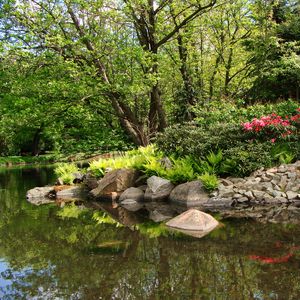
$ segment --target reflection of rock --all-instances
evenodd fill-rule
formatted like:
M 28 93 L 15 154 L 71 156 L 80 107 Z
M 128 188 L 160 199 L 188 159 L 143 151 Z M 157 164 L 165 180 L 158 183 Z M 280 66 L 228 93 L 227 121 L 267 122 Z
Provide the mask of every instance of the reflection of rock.
M 37 187 L 27 191 L 26 197 L 29 202 L 35 205 L 39 205 L 43 204 L 54 203 L 55 201 L 55 192 L 54 187 Z
M 119 197 L 119 195 L 124 191 L 130 187 L 133 187 L 137 178 L 139 174 L 138 170 L 130 169 L 117 169 L 119 170 L 114 170 L 106 174 L 103 179 L 99 181 L 98 186 L 89 193 L 94 198 L 101 199 L 107 198 L 111 198 L 112 193 L 117 193 Z
M 167 203 L 159 202 L 149 202 L 144 204 L 146 209 L 149 213 L 149 218 L 155 222 L 161 222 L 172 218 L 182 212 L 182 207 L 176 207 Z
M 140 203 L 132 199 L 126 199 L 120 202 L 120 206 L 121 206 L 130 211 L 137 211 L 141 209 L 142 207 L 143 209 L 143 204 Z
M 195 209 L 191 209 L 187 211 L 172 219 L 166 223 L 167 226 L 175 228 L 184 230 L 197 231 L 210 231 L 218 226 L 219 222 L 210 215 Z
M 120 202 L 125 201 L 123 200 L 129 199 L 133 200 L 137 202 L 142 201 L 144 198 L 144 193 L 141 189 L 133 187 L 126 189 L 122 194 L 119 199 Z
M 170 213 L 172 212 L 166 213 L 164 213 L 164 212 L 157 209 L 156 209 L 152 211 L 150 211 L 149 216 L 149 218 L 155 222 L 162 222 L 170 219 L 174 216 Z
M 145 200 L 150 201 L 162 201 L 167 199 L 174 187 L 174 186 L 169 180 L 161 178 L 156 176 L 151 176 L 153 177 L 148 178 L 147 183 L 148 186 L 145 193 Z
M 67 188 L 63 189 L 56 192 L 56 197 L 59 198 L 75 198 L 80 197 L 84 195 L 84 189 L 80 186 L 70 186 Z
M 187 235 L 198 238 L 201 238 L 209 234 L 210 232 L 214 230 L 214 228 L 209 230 L 201 231 L 194 230 L 196 231 L 190 230 L 185 230 L 176 228 L 175 230 L 175 228 L 171 230 L 176 231 L 184 234 Z
M 189 182 L 181 184 L 174 188 L 174 189 L 171 193 L 169 199 L 170 201 L 176 203 L 189 207 L 201 206 L 202 204 L 206 203 L 209 198 L 209 197 L 206 191 L 204 190 L 203 185 L 200 181 L 196 180 L 196 181 Z

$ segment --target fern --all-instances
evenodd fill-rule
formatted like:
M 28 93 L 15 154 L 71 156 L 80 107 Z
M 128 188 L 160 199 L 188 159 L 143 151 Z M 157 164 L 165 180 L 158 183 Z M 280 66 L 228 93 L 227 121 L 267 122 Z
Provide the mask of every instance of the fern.
M 74 173 L 79 172 L 79 170 L 77 166 L 73 163 L 70 164 L 66 163 L 60 163 L 62 164 L 58 164 L 54 171 L 55 171 L 55 173 L 64 183 L 65 184 L 73 184 L 73 180 L 75 179 Z
M 214 190 L 218 187 L 219 181 L 216 175 L 207 173 L 203 174 L 204 175 L 199 176 L 199 178 L 202 182 L 206 190 L 207 189 L 208 191 L 212 191 Z

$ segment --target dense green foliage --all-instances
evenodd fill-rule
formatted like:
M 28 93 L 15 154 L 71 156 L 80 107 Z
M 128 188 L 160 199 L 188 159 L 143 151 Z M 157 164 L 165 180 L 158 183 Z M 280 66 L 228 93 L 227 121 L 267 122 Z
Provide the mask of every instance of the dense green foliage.
M 222 118 L 225 123 L 235 123 L 263 115 L 272 110 L 272 104 L 264 105 L 270 101 L 299 99 L 300 72 L 299 63 L 299 4 L 295 1 L 252 1 L 244 0 L 221 2 L 213 0 L 194 1 L 164 0 L 153 1 L 133 0 L 120 1 L 85 0 L 58 1 L 52 0 L 2 0 L 0 4 L 0 152 L 1 156 L 31 154 L 36 155 L 47 151 L 67 153 L 122 150 L 128 150 L 134 145 L 148 145 L 159 131 L 175 123 L 194 120 L 199 124 L 214 123 Z M 244 106 L 258 101 L 263 104 L 252 109 Z M 282 113 L 291 106 L 282 104 Z M 233 101 L 239 104 L 234 107 Z
M 224 106 L 212 111 L 204 113 L 200 113 L 200 117 L 192 124 L 178 125 L 169 128 L 157 138 L 156 142 L 158 147 L 168 155 L 175 155 L 179 157 L 191 156 L 195 161 L 205 161 L 198 167 L 211 173 L 215 173 L 221 175 L 247 175 L 256 170 L 262 167 L 266 167 L 280 163 L 289 163 L 300 158 L 300 133 L 299 111 L 295 110 L 298 104 L 293 102 L 288 102 L 275 105 L 261 105 L 251 106 L 248 110 L 244 108 L 240 109 L 232 105 L 227 107 Z M 242 121 L 251 121 L 256 110 L 258 116 L 262 116 L 271 112 L 277 115 L 288 116 L 296 116 L 297 121 L 290 125 L 286 126 L 279 124 L 266 126 L 258 131 L 247 131 L 242 125 Z

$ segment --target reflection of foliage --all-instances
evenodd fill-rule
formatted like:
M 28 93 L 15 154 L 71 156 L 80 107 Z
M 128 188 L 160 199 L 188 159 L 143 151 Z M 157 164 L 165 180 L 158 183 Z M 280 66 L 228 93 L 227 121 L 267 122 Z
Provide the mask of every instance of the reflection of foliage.
M 63 219 L 68 218 L 77 218 L 83 213 L 87 210 L 82 207 L 78 207 L 73 203 L 65 206 L 57 212 L 57 215 Z
M 249 254 L 275 256 L 277 250 L 273 248 L 276 240 L 285 241 L 284 251 L 289 248 L 300 244 L 300 226 L 289 226 L 258 224 L 245 221 L 234 222 L 226 222 L 226 226 L 214 231 L 203 239 L 199 240 L 190 237 L 181 239 L 169 234 L 164 225 L 151 222 L 137 225 L 136 230 L 132 231 L 125 227 L 116 228 L 115 221 L 103 212 L 92 212 L 87 210 L 76 218 L 63 219 L 57 217 L 58 206 L 32 206 L 23 199 L 25 190 L 36 185 L 41 178 L 50 181 L 52 175 L 44 171 L 28 172 L 23 180 L 21 171 L 6 171 L 4 176 L 0 175 L 0 184 L 4 183 L 6 191 L 0 191 L 0 257 L 8 264 L 6 272 L 0 275 L 8 280 L 8 286 L 2 289 L 8 299 L 21 299 L 25 297 L 40 299 L 100 299 L 163 299 L 223 299 L 225 294 L 228 299 L 253 299 L 255 294 L 267 299 L 272 293 L 276 299 L 296 299 L 300 292 L 300 282 L 298 254 L 287 264 L 261 265 L 248 259 Z M 98 224 L 97 217 L 104 222 Z M 42 179 L 40 184 L 46 184 Z
M 152 238 L 165 237 L 172 235 L 176 235 L 177 234 L 173 231 L 171 231 L 165 226 L 166 225 L 162 223 L 148 222 L 144 222 L 146 223 L 136 224 L 134 227 L 134 229 L 138 230 L 139 232 L 140 233 L 147 236 L 148 238 Z
M 118 222 L 109 215 L 106 213 L 102 211 L 97 211 L 93 213 L 92 219 L 96 221 L 97 224 L 113 224 L 117 226 L 115 227 L 122 227 L 123 225 Z

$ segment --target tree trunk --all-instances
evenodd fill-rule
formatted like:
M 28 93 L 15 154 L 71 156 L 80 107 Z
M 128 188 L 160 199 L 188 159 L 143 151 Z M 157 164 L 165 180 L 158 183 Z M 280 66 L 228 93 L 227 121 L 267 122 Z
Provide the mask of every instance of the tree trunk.
M 32 154 L 33 156 L 37 156 L 38 155 L 40 150 L 39 148 L 40 144 L 41 136 L 43 129 L 42 125 L 41 127 L 38 128 L 35 133 L 33 138 L 32 145 Z
M 197 100 L 195 96 L 195 91 L 193 86 L 192 79 L 188 65 L 187 58 L 188 60 L 188 54 L 186 46 L 184 44 L 183 39 L 181 34 L 179 33 L 177 37 L 178 45 L 179 56 L 181 64 L 180 69 L 181 74 L 183 81 L 183 87 L 184 91 L 185 99 L 184 103 L 182 103 L 187 109 L 186 108 L 186 113 L 183 120 L 190 121 L 196 116 L 191 112 L 191 107 L 193 107 L 197 102 Z

